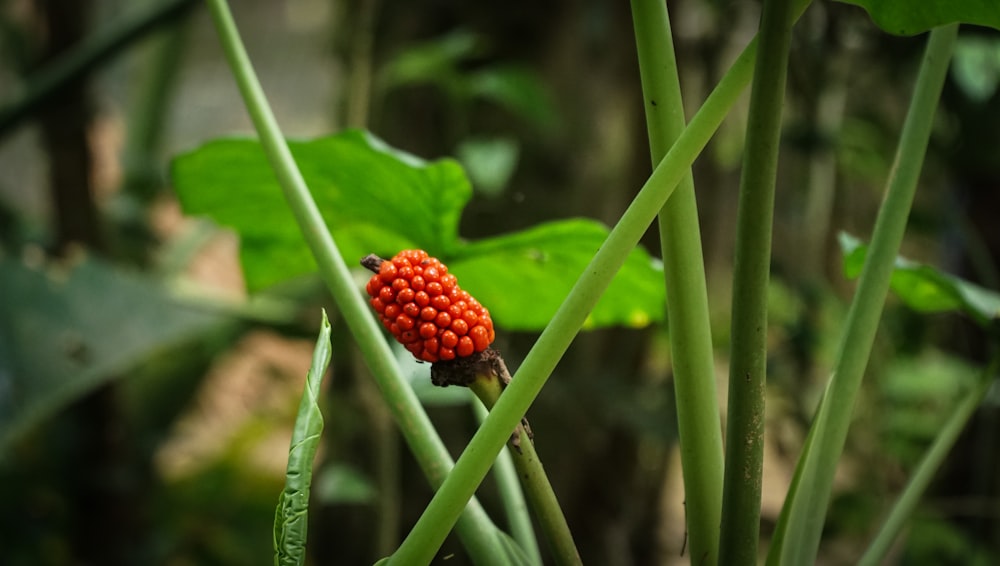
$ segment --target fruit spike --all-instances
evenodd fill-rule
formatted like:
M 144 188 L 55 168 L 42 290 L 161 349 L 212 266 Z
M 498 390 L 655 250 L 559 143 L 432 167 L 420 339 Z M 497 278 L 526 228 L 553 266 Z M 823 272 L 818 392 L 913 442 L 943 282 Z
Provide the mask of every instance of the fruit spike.
M 362 260 L 362 265 L 375 272 L 365 287 L 370 301 L 384 327 L 419 360 L 433 363 L 467 357 L 487 349 L 495 337 L 492 320 L 487 309 L 459 287 L 455 276 L 449 273 L 445 265 L 422 250 L 403 250 L 390 260 L 383 260 L 371 254 Z

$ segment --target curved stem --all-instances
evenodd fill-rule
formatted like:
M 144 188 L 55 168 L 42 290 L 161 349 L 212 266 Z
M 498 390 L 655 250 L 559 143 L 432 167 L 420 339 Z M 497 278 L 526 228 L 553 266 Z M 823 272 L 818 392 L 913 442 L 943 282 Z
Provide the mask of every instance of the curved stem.
M 287 201 L 317 262 L 319 273 L 329 288 L 409 446 L 432 486 L 440 486 L 452 465 L 452 460 L 411 388 L 401 373 L 392 353 L 371 312 L 361 297 L 350 273 L 326 226 L 282 135 L 254 72 L 225 0 L 207 0 L 221 42 L 250 115 L 261 139 L 261 143 L 281 186 Z M 471 500 L 471 493 L 459 507 L 458 533 L 476 563 L 489 564 L 504 554 L 496 528 L 477 501 Z M 434 548 L 427 547 L 433 557 Z
M 557 564 L 566 566 L 582 564 L 571 533 L 561 508 L 535 449 L 531 435 L 524 423 L 518 423 L 508 444 L 509 451 L 529 504 L 536 517 Z M 494 407 L 504 389 L 503 383 L 510 379 L 502 359 L 497 355 L 490 372 L 479 371 L 469 387 L 488 409 Z
M 494 463 L 493 472 L 508 521 L 511 537 L 522 549 L 532 564 L 542 564 L 543 562 L 529 511 L 510 452 L 502 450 Z M 470 399 L 477 421 L 481 424 L 488 415 L 488 410 L 482 401 L 470 394 Z
M 884 200 L 880 208 L 867 257 L 842 333 L 833 375 L 817 411 L 810 434 L 812 438 L 810 449 L 801 456 L 796 471 L 799 481 L 788 495 L 778 523 L 784 537 L 770 548 L 768 563 L 795 564 L 812 564 L 817 554 L 837 463 L 845 443 L 855 401 L 869 358 L 888 290 L 896 256 L 902 241 L 931 131 L 936 108 L 959 26 L 954 24 L 934 29 L 931 33 L 904 125 Z

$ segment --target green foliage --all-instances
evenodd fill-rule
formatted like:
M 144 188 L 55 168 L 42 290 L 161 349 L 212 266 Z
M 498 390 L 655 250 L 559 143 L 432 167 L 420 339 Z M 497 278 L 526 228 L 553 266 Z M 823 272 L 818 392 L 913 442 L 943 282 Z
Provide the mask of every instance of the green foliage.
M 477 65 L 475 70 L 465 70 L 469 63 L 487 54 L 488 48 L 483 38 L 466 30 L 457 30 L 420 44 L 411 46 L 397 55 L 382 67 L 379 78 L 379 87 L 388 90 L 415 85 L 432 85 L 442 90 L 451 104 L 460 106 L 452 110 L 460 113 L 476 100 L 488 101 L 506 110 L 543 132 L 551 131 L 557 121 L 555 107 L 537 74 L 521 66 L 506 64 Z
M 578 219 L 552 222 L 518 233 L 466 243 L 458 235 L 459 217 L 472 192 L 460 165 L 449 159 L 429 163 L 391 148 L 369 134 L 353 130 L 307 142 L 289 142 L 289 146 L 344 257 L 359 258 L 372 252 L 387 257 L 404 248 L 419 247 L 445 261 L 467 289 L 488 307 L 498 324 L 507 330 L 537 330 L 544 327 L 609 232 L 595 221 Z M 241 260 L 250 290 L 256 290 L 317 269 L 257 141 L 220 139 L 175 159 L 173 170 L 174 184 L 186 213 L 210 215 L 216 222 L 234 228 L 241 237 Z M 641 249 L 636 248 L 588 320 L 590 328 L 614 325 L 642 326 L 663 318 L 664 295 L 660 265 Z
M 324 309 L 320 330 L 292 434 L 286 473 L 286 482 L 275 511 L 274 534 L 275 566 L 301 566 L 305 561 L 308 509 L 312 477 L 312 468 L 323 428 L 323 417 L 319 406 L 320 386 L 332 355 L 330 338 L 331 328 Z
M 377 496 L 377 490 L 368 477 L 352 466 L 341 464 L 336 464 L 323 467 L 316 479 L 315 486 L 315 498 L 325 504 L 343 503 L 350 504 L 364 504 L 374 502 Z
M 985 103 L 994 95 L 1000 82 L 1000 38 L 981 36 L 960 36 L 957 41 L 951 70 L 953 78 L 965 94 L 972 100 L 979 103 Z
M 969 315 L 981 325 L 986 326 L 993 324 L 1000 315 L 1000 294 L 986 289 L 928 266 L 897 256 L 891 280 L 891 289 L 908 306 L 920 312 L 937 312 L 960 311 Z M 860 275 L 867 253 L 867 245 L 863 244 L 857 239 L 845 233 L 840 233 L 839 240 L 844 256 L 844 270 L 847 277 L 853 279 Z
M 463 287 L 474 293 L 505 330 L 536 330 L 545 326 L 607 236 L 607 229 L 596 221 L 577 219 L 540 224 L 522 232 L 473 242 L 459 249 L 453 259 L 448 260 L 450 268 L 459 278 Z M 636 248 L 628 257 L 624 266 L 587 319 L 586 328 L 594 328 L 617 324 L 634 327 L 642 327 L 663 317 L 664 290 L 659 266 L 640 248 Z
M 172 296 L 153 279 L 125 272 L 93 259 L 71 266 L 53 266 L 35 269 L 11 259 L 0 259 L 0 346 L 0 452 L 20 435 L 80 397 L 113 379 L 125 376 L 133 367 L 172 347 L 194 340 L 219 327 L 228 318 L 183 303 Z
M 989 566 L 997 563 L 998 557 L 982 544 L 944 518 L 936 517 L 922 517 L 914 521 L 903 552 L 900 558 L 900 563 L 947 564 L 961 564 L 969 566 Z
M 935 27 L 957 22 L 987 26 L 1000 29 L 1000 13 L 994 0 L 966 0 L 962 1 L 948 0 L 839 0 L 864 8 L 876 24 L 885 31 L 898 35 L 912 35 L 923 32 Z
M 461 210 L 471 196 L 471 188 L 459 165 L 451 159 L 428 163 L 392 149 L 363 131 L 351 131 L 306 142 L 289 141 L 289 146 L 344 256 L 359 259 L 370 252 L 393 256 L 399 249 L 417 246 L 437 254 L 446 254 L 458 245 L 457 227 Z M 254 291 L 317 269 L 296 223 L 283 198 L 271 168 L 258 141 L 233 139 L 214 141 L 176 159 L 171 170 L 176 190 L 186 213 L 210 215 L 216 222 L 234 228 L 241 237 L 241 260 L 249 289 Z
M 974 384 L 979 371 L 956 358 L 932 350 L 923 352 L 919 357 L 893 360 L 885 369 L 877 384 L 881 396 L 880 405 L 886 408 L 877 415 L 881 436 L 886 450 L 909 468 L 915 463 L 938 433 L 959 400 Z
M 456 149 L 456 156 L 463 165 L 476 188 L 485 194 L 494 195 L 499 194 L 506 187 L 516 168 L 520 151 L 518 143 L 514 139 L 505 137 L 485 138 L 478 137 L 463 140 Z

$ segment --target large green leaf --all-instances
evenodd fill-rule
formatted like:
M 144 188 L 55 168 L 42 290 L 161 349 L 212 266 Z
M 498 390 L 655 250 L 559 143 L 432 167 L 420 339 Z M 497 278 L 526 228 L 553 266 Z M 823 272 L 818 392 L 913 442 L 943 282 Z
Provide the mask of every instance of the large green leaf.
M 457 231 L 459 216 L 472 191 L 460 166 L 450 159 L 428 163 L 394 150 L 365 132 L 351 131 L 307 142 L 288 142 L 342 255 L 350 259 L 373 253 L 388 257 L 405 248 L 422 248 L 448 264 L 464 286 L 489 308 L 498 325 L 508 330 L 538 330 L 545 326 L 608 234 L 607 229 L 595 221 L 579 219 L 548 223 L 523 232 L 468 243 L 460 242 Z M 315 270 L 313 260 L 258 144 L 250 140 L 224 140 L 209 143 L 176 159 L 173 168 L 175 186 L 186 213 L 209 215 L 218 223 L 235 228 L 241 239 L 241 258 L 249 288 L 255 290 Z M 613 325 L 642 326 L 663 317 L 664 295 L 660 265 L 643 250 L 636 249 L 588 320 L 589 327 Z
M 11 258 L 0 262 L 0 376 L 0 452 L 10 442 L 68 404 L 112 379 L 121 376 L 151 356 L 173 346 L 195 340 L 229 318 L 192 307 L 172 298 L 156 281 L 125 272 L 94 260 L 88 260 L 71 268 L 32 269 Z
M 457 228 L 460 212 L 472 194 L 469 183 L 458 163 L 448 159 L 429 163 L 391 148 L 364 132 L 354 130 L 310 141 L 289 141 L 289 147 L 344 256 L 348 258 L 374 253 L 390 255 L 403 248 L 419 246 L 434 254 L 445 256 L 457 244 Z M 172 174 L 176 191 L 186 213 L 209 215 L 217 222 L 235 229 L 241 238 L 241 259 L 248 287 L 255 291 L 286 279 L 315 271 L 315 264 L 258 141 L 247 139 L 229 139 L 210 142 L 194 151 L 178 157 L 173 163 Z
M 1000 316 L 1000 294 L 940 271 L 932 267 L 915 262 L 902 257 L 897 257 L 891 281 L 891 290 L 911 308 L 923 312 L 961 311 L 968 314 L 983 326 L 992 325 Z M 852 279 L 859 276 L 863 267 L 868 247 L 857 239 L 845 233 L 840 233 L 839 240 L 844 256 L 844 270 L 847 277 Z
M 1000 29 L 1000 8 L 995 0 L 839 0 L 864 8 L 879 27 L 890 33 L 900 35 L 912 35 L 926 31 L 934 27 L 957 22 L 987 26 Z
M 461 285 L 490 309 L 491 314 L 505 330 L 535 330 L 544 328 L 609 233 L 604 226 L 591 220 L 577 219 L 546 223 L 528 230 L 504 236 L 482 240 L 463 246 L 449 261 L 450 270 L 456 274 Z M 587 320 L 585 328 L 619 325 L 640 327 L 663 318 L 665 298 L 661 268 L 642 248 L 633 250 L 626 262 Z

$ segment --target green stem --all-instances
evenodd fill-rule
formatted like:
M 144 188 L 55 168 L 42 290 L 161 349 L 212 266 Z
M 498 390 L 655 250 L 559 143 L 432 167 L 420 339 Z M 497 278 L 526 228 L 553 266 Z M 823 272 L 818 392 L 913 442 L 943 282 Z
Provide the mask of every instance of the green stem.
M 523 425 L 518 422 L 508 445 L 510 454 L 530 506 L 536 517 L 553 554 L 556 564 L 564 566 L 582 564 L 567 522 L 535 449 L 533 441 Z M 500 375 L 490 371 L 490 374 L 479 373 L 469 387 L 489 410 L 493 408 L 503 392 Z M 506 369 L 499 357 L 500 370 L 506 375 Z
M 474 437 L 412 530 L 392 558 L 391 562 L 408 565 L 428 564 L 447 535 L 447 528 L 455 523 L 463 505 L 471 497 L 514 428 L 538 393 L 617 271 L 676 187 L 751 79 L 756 49 L 756 39 L 741 54 L 664 157 L 609 235 L 527 356 L 504 393 Z
M 688 168 L 672 196 L 660 210 L 658 222 L 666 288 L 668 323 L 684 486 L 689 553 L 698 564 L 716 564 L 722 505 L 723 445 L 716 384 L 705 271 L 693 178 Z M 685 127 L 683 105 L 666 2 L 654 0 L 631 0 L 652 163 L 660 161 Z
M 895 259 L 901 244 L 932 127 L 935 111 L 945 77 L 958 26 L 954 24 L 934 29 L 931 33 L 902 133 L 885 198 L 879 212 L 865 264 L 846 321 L 836 359 L 834 372 L 814 420 L 811 449 L 800 458 L 796 473 L 801 476 L 795 490 L 789 492 L 779 523 L 784 523 L 785 534 L 781 544 L 772 546 L 768 563 L 809 564 L 815 562 L 836 466 L 845 442 L 856 398 L 870 354 L 888 290 Z
M 207 0 L 224 50 L 265 152 L 277 177 L 287 201 L 317 262 L 320 275 L 329 288 L 409 446 L 432 486 L 437 487 L 442 484 L 452 465 L 452 460 L 415 395 L 398 368 L 393 355 L 371 312 L 360 296 L 350 272 L 333 240 L 278 127 L 242 43 L 225 0 Z M 504 551 L 498 547 L 497 530 L 477 501 L 470 501 L 471 493 L 459 507 L 456 519 L 460 513 L 462 518 L 458 523 L 459 535 L 476 563 L 488 564 Z
M 969 420 L 994 384 L 994 378 L 1000 359 L 995 358 L 973 388 L 959 404 L 915 469 L 913 474 L 876 537 L 858 563 L 859 566 L 876 566 L 881 563 L 891 546 L 915 508 L 920 499 Z
M 79 79 L 91 70 L 104 63 L 134 41 L 143 37 L 152 30 L 181 16 L 196 4 L 196 0 L 165 0 L 156 5 L 136 10 L 116 21 L 99 33 L 89 37 L 78 46 L 31 77 L 21 95 L 0 111 L 0 137 L 6 134 L 35 111 L 68 84 Z
M 509 525 L 511 536 L 518 545 L 522 548 L 532 564 L 542 564 L 543 561 L 526 502 L 510 452 L 503 449 L 499 454 L 493 466 L 493 472 L 501 499 Z M 470 395 L 470 400 L 478 422 L 482 423 L 488 415 L 488 410 L 481 400 Z
M 791 32 L 794 21 L 791 0 L 764 0 L 760 25 L 760 48 L 756 64 L 750 102 L 738 208 L 732 296 L 732 320 L 725 474 L 719 558 L 722 564 L 757 564 L 763 454 L 767 343 L 767 304 L 771 251 L 772 224 L 783 105 Z

